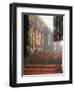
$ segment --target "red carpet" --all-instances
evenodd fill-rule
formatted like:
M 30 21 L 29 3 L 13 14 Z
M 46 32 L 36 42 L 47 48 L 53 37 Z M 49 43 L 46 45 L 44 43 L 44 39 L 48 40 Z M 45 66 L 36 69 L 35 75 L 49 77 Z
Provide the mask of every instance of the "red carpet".
M 51 74 L 62 73 L 62 69 L 61 65 L 57 64 L 43 65 L 38 65 L 38 67 L 36 63 L 36 65 L 31 65 L 30 64 L 26 65 L 26 67 L 24 69 L 24 75 L 29 75 L 42 74 Z

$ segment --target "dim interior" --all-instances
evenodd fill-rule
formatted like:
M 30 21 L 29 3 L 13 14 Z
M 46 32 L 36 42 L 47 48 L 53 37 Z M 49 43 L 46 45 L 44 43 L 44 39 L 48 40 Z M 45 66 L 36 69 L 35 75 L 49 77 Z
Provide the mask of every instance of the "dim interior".
M 63 73 L 62 60 L 62 55 L 63 39 L 63 16 L 61 15 L 53 15 L 55 16 L 51 15 L 47 16 L 43 15 L 23 15 L 23 41 L 24 39 L 23 48 L 24 48 L 23 51 L 24 58 L 23 59 L 24 63 L 23 65 L 22 74 L 24 75 L 28 75 L 45 74 L 52 74 Z

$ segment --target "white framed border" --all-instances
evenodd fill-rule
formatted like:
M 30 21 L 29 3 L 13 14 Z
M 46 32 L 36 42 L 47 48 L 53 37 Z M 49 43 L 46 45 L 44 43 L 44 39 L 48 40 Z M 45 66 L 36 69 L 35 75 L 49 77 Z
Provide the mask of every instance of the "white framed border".
M 39 82 L 43 82 L 50 81 L 48 82 L 55 81 L 62 81 L 69 80 L 69 21 L 70 23 L 69 19 L 70 21 L 69 16 L 69 10 L 65 10 L 55 9 L 49 9 L 35 8 L 21 7 L 17 7 L 17 17 L 16 15 L 17 19 L 17 22 L 16 20 L 17 24 L 17 50 L 16 48 L 17 52 L 17 83 L 24 83 Z M 27 13 L 27 12 L 30 13 L 41 13 L 45 14 L 43 13 L 48 14 L 46 13 L 51 14 L 51 13 L 54 14 L 64 14 L 64 25 L 63 23 L 64 27 L 63 30 L 64 36 L 63 34 L 64 38 L 64 42 L 63 47 L 64 45 L 63 50 L 63 63 L 64 71 L 63 69 L 64 73 L 65 74 L 48 75 L 50 74 L 46 75 L 37 75 L 33 76 L 35 75 L 31 76 L 23 76 L 22 78 L 21 73 L 21 69 L 22 65 L 21 67 L 22 63 L 21 65 L 22 62 L 21 57 L 22 59 L 21 55 L 22 57 L 21 52 L 21 25 L 22 27 L 21 22 L 21 14 L 22 12 Z

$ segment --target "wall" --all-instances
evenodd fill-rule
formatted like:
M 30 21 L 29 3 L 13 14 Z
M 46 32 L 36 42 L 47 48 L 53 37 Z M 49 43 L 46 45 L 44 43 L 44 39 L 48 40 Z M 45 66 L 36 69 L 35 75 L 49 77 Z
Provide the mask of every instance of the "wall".
M 37 3 L 35 4 L 39 3 L 42 4 L 40 3 L 45 4 L 49 4 L 53 5 L 51 4 L 56 5 L 54 4 L 59 5 L 69 5 L 73 6 L 73 10 L 74 8 L 74 0 L 1 0 L 0 3 L 0 90 L 7 90 L 5 89 L 10 90 L 14 89 L 8 86 L 9 80 L 8 82 L 9 78 L 9 3 L 16 2 L 32 3 Z M 70 90 L 68 89 L 73 90 L 74 86 L 74 84 L 70 85 L 66 84 L 68 85 L 58 85 L 44 86 L 33 87 L 17 88 L 15 89 L 19 89 L 24 90 L 24 89 L 29 90 L 33 90 L 37 89 L 35 90 L 41 89 L 46 90 L 44 89 L 50 90 L 48 89 L 53 90 L 60 90 L 58 89 L 63 90 L 65 89 Z M 74 19 L 73 20 L 74 22 Z

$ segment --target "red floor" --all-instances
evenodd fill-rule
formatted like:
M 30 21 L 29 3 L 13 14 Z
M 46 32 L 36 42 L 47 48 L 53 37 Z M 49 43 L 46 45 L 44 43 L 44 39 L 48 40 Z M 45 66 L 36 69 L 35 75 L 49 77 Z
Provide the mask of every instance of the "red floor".
M 24 75 L 29 75 L 42 74 L 53 74 L 62 73 L 62 69 L 61 65 L 57 64 L 43 65 L 39 65 L 37 68 L 37 64 L 35 68 L 35 65 L 29 65 L 31 64 L 27 65 L 26 64 L 26 68 L 24 68 Z M 41 66 L 43 67 L 40 67 Z

